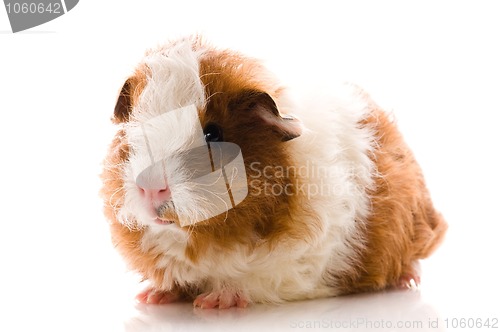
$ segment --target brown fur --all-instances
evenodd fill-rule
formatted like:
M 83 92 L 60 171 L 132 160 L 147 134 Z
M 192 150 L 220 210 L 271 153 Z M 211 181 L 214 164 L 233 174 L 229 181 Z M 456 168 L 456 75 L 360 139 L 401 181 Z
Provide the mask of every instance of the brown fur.
M 188 257 L 194 261 L 198 260 L 200 255 L 206 251 L 208 246 L 215 244 L 222 249 L 230 249 L 235 243 L 243 243 L 253 247 L 262 241 L 271 246 L 285 235 L 290 238 L 303 239 L 312 236 L 311 227 L 300 221 L 290 219 L 290 206 L 294 206 L 295 195 L 263 196 L 263 186 L 277 185 L 283 188 L 290 179 L 280 178 L 268 179 L 267 183 L 250 183 L 256 172 L 249 166 L 257 162 L 262 167 L 266 165 L 291 165 L 281 138 L 278 134 L 269 136 L 269 128 L 262 124 L 260 117 L 250 105 L 253 102 L 259 103 L 258 99 L 253 98 L 259 92 L 266 92 L 277 100 L 281 90 L 270 77 L 266 79 L 265 72 L 259 63 L 233 52 L 212 50 L 205 53 L 200 65 L 200 76 L 204 84 L 209 100 L 205 111 L 200 114 L 202 126 L 209 122 L 216 122 L 224 128 L 225 140 L 235 143 L 240 147 L 244 158 L 249 182 L 250 193 L 244 201 L 224 215 L 213 218 L 202 224 L 192 228 L 192 235 L 187 250 Z
M 136 104 L 147 82 L 147 67 L 140 65 L 136 70 L 134 74 L 126 80 L 120 92 L 115 108 L 113 122 L 116 123 L 127 122 L 133 106 Z
M 341 287 L 345 293 L 359 292 L 400 286 L 401 279 L 407 277 L 418 278 L 418 274 L 413 265 L 418 259 L 427 258 L 442 241 L 448 225 L 433 206 L 421 170 L 412 153 L 404 141 L 396 126 L 383 111 L 370 101 L 374 109 L 362 125 L 374 128 L 377 146 L 372 157 L 379 175 L 375 179 L 375 189 L 371 191 L 372 213 L 366 223 L 359 227 L 363 237 L 364 247 L 358 247 L 360 256 L 355 268 L 355 272 L 343 276 L 340 280 Z

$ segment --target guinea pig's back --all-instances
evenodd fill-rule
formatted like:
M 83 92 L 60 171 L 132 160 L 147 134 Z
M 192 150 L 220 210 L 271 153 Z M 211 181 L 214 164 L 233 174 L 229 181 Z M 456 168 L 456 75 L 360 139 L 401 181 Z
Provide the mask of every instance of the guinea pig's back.
M 386 113 L 378 108 L 374 103 L 370 103 L 372 109 L 361 125 L 369 127 L 373 130 L 375 141 L 372 159 L 375 165 L 374 186 L 369 192 L 371 201 L 371 211 L 365 223 L 361 227 L 365 245 L 360 249 L 359 266 L 356 273 L 344 279 L 344 291 L 348 293 L 392 287 L 409 287 L 411 279 L 418 283 L 419 277 L 416 265 L 418 260 L 428 257 L 442 241 L 447 229 L 447 224 L 440 213 L 435 210 L 420 167 L 396 126 Z

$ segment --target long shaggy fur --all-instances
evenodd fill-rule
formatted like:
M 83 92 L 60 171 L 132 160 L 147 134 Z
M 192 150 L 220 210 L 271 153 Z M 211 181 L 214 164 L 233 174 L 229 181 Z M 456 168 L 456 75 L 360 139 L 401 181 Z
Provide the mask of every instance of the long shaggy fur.
M 419 167 L 394 124 L 384 112 L 359 89 L 349 86 L 340 97 L 317 98 L 313 103 L 293 104 L 286 99 L 286 92 L 257 61 L 234 52 L 214 48 L 197 38 L 186 38 L 150 51 L 123 87 L 116 107 L 114 120 L 120 127 L 110 147 L 102 176 L 105 213 L 110 222 L 114 244 L 132 268 L 149 280 L 156 291 L 195 297 L 201 294 L 215 294 L 221 298 L 229 293 L 249 302 L 275 302 L 328 296 L 400 286 L 402 281 L 417 277 L 414 264 L 431 253 L 441 241 L 446 231 L 446 223 L 433 207 Z M 247 198 L 233 209 L 190 226 L 180 227 L 177 216 L 203 213 L 204 207 L 190 191 L 189 179 L 183 176 L 183 169 L 173 158 L 166 169 L 167 177 L 183 194 L 180 206 L 165 208 L 160 216 L 151 215 L 135 183 L 136 169 L 144 168 L 151 156 L 157 158 L 189 147 L 208 123 L 217 123 L 224 131 L 224 141 L 233 142 L 240 147 L 244 159 L 249 191 Z M 151 152 L 139 143 L 141 125 L 165 112 L 180 109 L 186 125 L 179 127 L 166 123 L 150 137 Z M 182 112 L 182 108 L 193 104 L 197 111 L 199 123 Z M 171 219 L 174 223 L 167 225 L 154 224 L 155 217 Z M 299 118 L 302 122 L 283 120 L 290 113 Z

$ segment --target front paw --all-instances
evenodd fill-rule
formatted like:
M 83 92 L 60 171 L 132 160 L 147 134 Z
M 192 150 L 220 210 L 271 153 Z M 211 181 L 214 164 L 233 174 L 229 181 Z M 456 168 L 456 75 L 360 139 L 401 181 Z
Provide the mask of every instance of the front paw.
M 179 300 L 181 296 L 179 291 L 174 290 L 168 291 L 164 291 L 158 290 L 154 288 L 148 288 L 143 291 L 136 296 L 136 300 L 141 303 L 146 304 L 165 304 L 174 302 Z
M 214 308 L 225 309 L 232 307 L 245 308 L 249 305 L 249 300 L 245 296 L 238 292 L 227 290 L 222 290 L 218 291 L 214 291 L 205 293 L 198 295 L 194 301 L 194 307 L 198 307 L 202 309 L 210 309 Z

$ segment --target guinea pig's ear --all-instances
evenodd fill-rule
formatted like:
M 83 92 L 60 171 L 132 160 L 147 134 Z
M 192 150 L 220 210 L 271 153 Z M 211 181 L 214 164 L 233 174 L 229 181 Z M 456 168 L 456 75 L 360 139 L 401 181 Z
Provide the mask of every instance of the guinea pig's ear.
M 274 132 L 281 136 L 282 141 L 287 141 L 298 137 L 302 134 L 303 128 L 302 122 L 297 118 L 291 115 L 282 115 L 272 97 L 267 93 L 259 91 L 246 91 L 237 98 L 236 103 L 250 111 L 261 118 L 264 122 L 272 128 Z
M 132 88 L 130 78 L 124 84 L 121 90 L 116 103 L 114 111 L 114 115 L 113 122 L 118 123 L 128 122 L 132 106 L 131 93 Z

